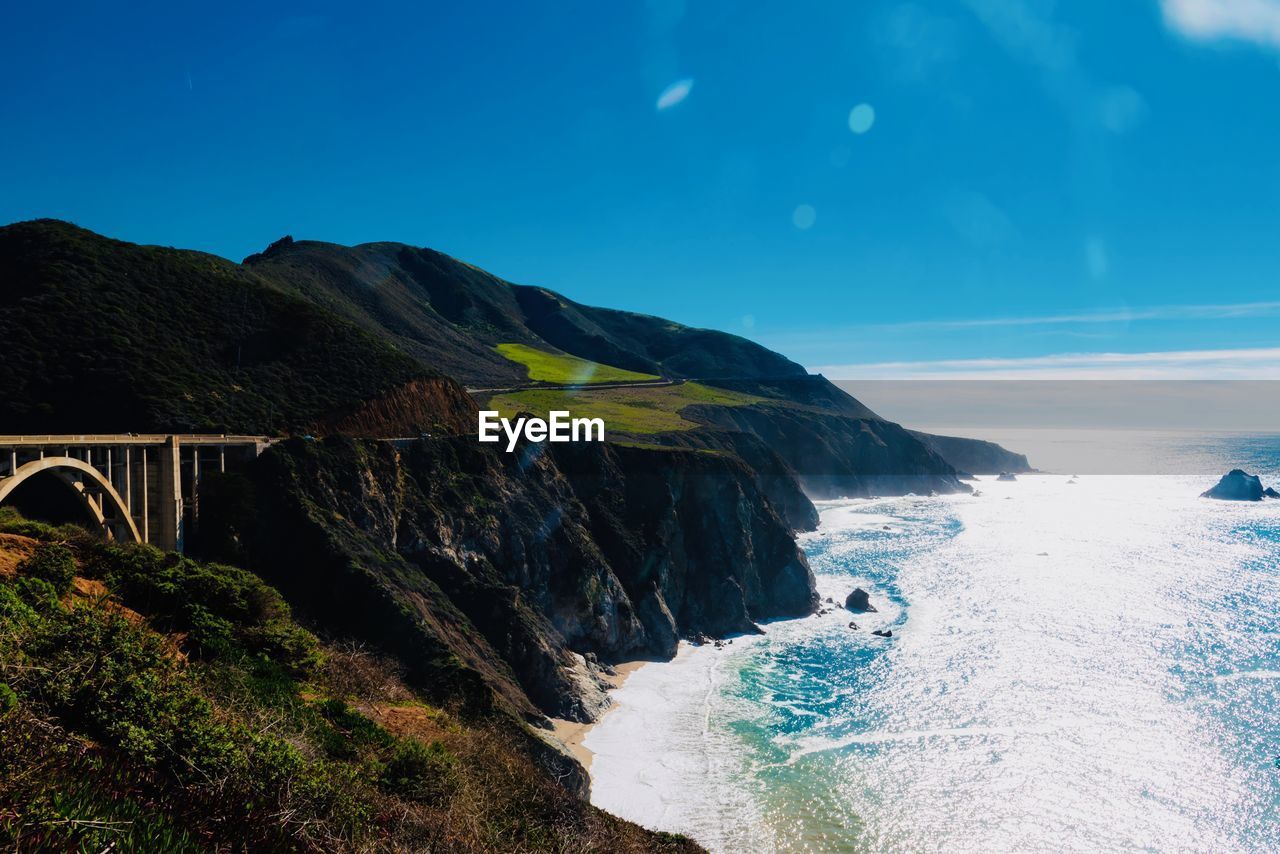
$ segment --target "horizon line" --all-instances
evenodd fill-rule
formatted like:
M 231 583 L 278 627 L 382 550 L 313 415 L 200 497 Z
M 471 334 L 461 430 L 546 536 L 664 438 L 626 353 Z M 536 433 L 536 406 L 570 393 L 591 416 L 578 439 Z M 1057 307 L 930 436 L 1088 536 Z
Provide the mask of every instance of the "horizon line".
M 821 365 L 808 369 L 834 380 L 1006 380 L 1010 379 L 1033 380 L 1280 380 L 1280 347 L 1263 348 L 1157 351 L 1134 353 L 1109 352 L 1087 353 L 1062 353 L 1031 357 L 902 361 Z

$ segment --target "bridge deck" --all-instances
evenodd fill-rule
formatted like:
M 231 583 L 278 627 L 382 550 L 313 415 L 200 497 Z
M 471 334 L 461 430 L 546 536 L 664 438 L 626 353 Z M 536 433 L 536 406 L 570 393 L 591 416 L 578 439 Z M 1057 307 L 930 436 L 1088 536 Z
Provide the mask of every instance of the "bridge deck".
M 129 445 L 155 445 L 167 443 L 173 436 L 182 444 L 229 445 L 267 445 L 278 440 L 274 437 L 249 435 L 217 434 L 143 434 L 125 433 L 121 434 L 78 434 L 12 435 L 0 435 L 0 447 L 110 445 L 120 446 Z

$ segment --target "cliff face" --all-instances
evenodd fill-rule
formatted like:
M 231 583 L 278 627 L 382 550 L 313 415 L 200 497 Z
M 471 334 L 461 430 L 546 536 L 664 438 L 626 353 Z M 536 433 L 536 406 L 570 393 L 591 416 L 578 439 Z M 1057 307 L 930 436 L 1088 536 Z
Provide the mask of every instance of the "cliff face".
M 730 453 L 744 462 L 753 474 L 757 487 L 767 498 L 780 517 L 796 532 L 814 531 L 819 527 L 819 515 L 811 500 L 803 491 L 790 464 L 770 446 L 753 434 L 733 431 L 724 431 L 708 427 L 703 429 L 677 432 L 658 437 L 660 443 L 667 446 Z
M 986 475 L 1004 472 L 1022 473 L 1033 471 L 1025 455 L 1009 451 L 996 443 L 982 440 L 937 435 L 913 431 L 907 431 L 937 452 L 945 460 L 961 472 L 972 475 Z
M 938 454 L 899 425 L 876 418 L 857 418 L 835 413 L 783 406 L 762 405 L 730 407 L 697 406 L 684 409 L 686 415 L 721 429 L 726 447 L 732 447 L 738 435 L 746 433 L 765 443 L 783 459 L 810 498 L 821 499 L 855 496 L 968 492 L 970 488 L 959 480 L 959 473 Z
M 461 386 L 447 378 L 438 377 L 412 380 L 368 399 L 362 400 L 329 414 L 317 424 L 317 433 L 376 438 L 388 437 L 415 437 L 423 433 L 457 435 L 471 433 L 476 429 L 478 409 L 474 401 Z
M 480 712 L 499 706 L 531 719 L 542 713 L 589 720 L 607 703 L 592 659 L 614 660 L 638 655 L 671 656 L 680 636 L 752 631 L 756 620 L 809 613 L 817 605 L 812 575 L 790 532 L 741 461 L 715 453 L 596 445 L 528 446 L 511 455 L 481 447 L 467 436 L 393 444 L 340 439 L 285 442 L 262 456 L 250 473 L 257 497 L 254 517 L 243 520 L 242 557 L 325 627 L 380 644 L 405 661 L 416 681 L 460 697 Z
M 588 511 L 591 532 L 629 596 L 650 637 L 649 650 L 665 655 L 674 654 L 676 637 L 702 633 L 713 635 L 753 631 L 755 620 L 812 613 L 817 602 L 813 576 L 788 527 L 761 490 L 751 470 L 736 457 L 706 451 L 670 451 L 618 446 L 598 454 L 589 446 L 555 446 L 555 458 Z

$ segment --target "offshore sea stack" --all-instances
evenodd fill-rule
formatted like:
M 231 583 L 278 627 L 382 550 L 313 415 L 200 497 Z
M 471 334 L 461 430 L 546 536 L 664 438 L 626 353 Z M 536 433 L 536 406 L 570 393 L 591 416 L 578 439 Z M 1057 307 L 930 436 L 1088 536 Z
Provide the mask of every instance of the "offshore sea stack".
M 1258 476 L 1248 474 L 1240 469 L 1233 469 L 1221 478 L 1215 486 L 1201 494 L 1201 497 L 1232 501 L 1260 501 L 1268 493 L 1264 489 Z
M 859 587 L 854 589 L 846 599 L 845 605 L 846 609 L 856 612 L 877 612 L 877 609 L 871 605 L 868 592 Z

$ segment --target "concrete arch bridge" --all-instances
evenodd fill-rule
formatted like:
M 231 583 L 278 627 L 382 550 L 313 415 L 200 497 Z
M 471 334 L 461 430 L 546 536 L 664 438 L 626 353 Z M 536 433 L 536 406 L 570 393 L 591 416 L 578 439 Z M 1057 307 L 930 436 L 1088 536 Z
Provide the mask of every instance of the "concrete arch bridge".
M 262 452 L 273 440 L 264 436 L 110 434 L 106 435 L 52 435 L 26 436 L 0 435 L 0 506 L 22 503 L 24 497 L 53 496 L 79 509 L 81 520 L 100 527 L 107 538 L 124 542 L 146 542 L 167 550 L 182 551 L 186 534 L 199 522 L 199 484 L 202 472 L 235 470 Z

